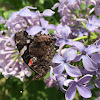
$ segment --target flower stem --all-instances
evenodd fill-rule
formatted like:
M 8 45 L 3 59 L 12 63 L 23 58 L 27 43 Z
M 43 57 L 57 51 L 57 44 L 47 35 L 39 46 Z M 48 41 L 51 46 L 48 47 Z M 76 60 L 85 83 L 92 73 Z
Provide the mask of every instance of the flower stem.
M 83 36 L 81 37 L 79 37 L 72 40 L 76 41 L 84 39 L 87 39 L 89 37 L 87 36 Z

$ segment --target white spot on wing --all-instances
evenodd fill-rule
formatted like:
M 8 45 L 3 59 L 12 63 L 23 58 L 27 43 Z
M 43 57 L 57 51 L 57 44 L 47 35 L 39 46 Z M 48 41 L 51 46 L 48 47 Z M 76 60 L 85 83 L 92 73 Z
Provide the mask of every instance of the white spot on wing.
M 30 43 L 30 40 L 27 40 L 27 43 Z
M 32 60 L 34 62 L 38 61 L 37 60 L 37 57 L 33 57 Z
M 21 57 L 27 49 L 27 46 L 25 46 L 21 49 L 20 53 Z
M 20 41 L 21 40 L 16 40 L 16 44 L 18 44 Z

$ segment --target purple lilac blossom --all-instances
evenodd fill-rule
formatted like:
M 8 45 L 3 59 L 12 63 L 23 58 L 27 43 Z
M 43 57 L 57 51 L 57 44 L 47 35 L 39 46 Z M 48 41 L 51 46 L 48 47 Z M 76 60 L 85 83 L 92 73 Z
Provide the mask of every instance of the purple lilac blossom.
M 98 65 L 98 69 L 95 73 L 96 77 L 97 77 L 94 81 L 95 86 L 98 88 L 100 88 L 100 54 L 98 53 L 94 54 L 92 56 L 93 61 L 95 61 Z
M 65 96 L 66 100 L 73 100 L 75 96 L 76 92 L 76 86 L 77 88 L 79 93 L 82 97 L 86 98 L 90 98 L 92 96 L 91 92 L 89 88 L 84 85 L 88 83 L 89 83 L 92 77 L 92 75 L 86 75 L 84 76 L 78 80 L 77 78 L 74 80 L 69 79 L 64 82 L 65 87 L 66 86 L 70 86 L 69 87 L 66 92 Z
M 75 9 L 79 8 L 80 5 L 79 5 L 81 2 L 81 0 L 59 0 L 59 3 L 56 3 L 52 8 L 53 10 L 58 7 L 58 13 L 59 11 L 60 15 L 63 15 L 64 14 L 64 10 L 69 11 L 66 9 L 71 8 L 75 8 Z
M 62 15 L 63 12 L 61 12 L 65 10 L 63 9 L 67 9 L 66 5 L 65 4 L 66 0 L 59 0 L 59 3 L 56 3 L 52 8 L 53 10 L 58 7 L 58 11 L 62 17 L 63 13 Z
M 26 28 L 24 27 L 27 27 L 27 24 L 30 24 L 26 22 L 25 17 L 27 19 L 31 17 L 32 18 L 34 18 L 36 16 L 36 12 L 32 12 L 28 9 L 36 9 L 36 8 L 28 6 L 26 7 L 25 7 L 22 9 L 16 12 L 11 13 L 11 15 L 10 15 L 8 20 L 7 21 L 5 25 L 5 27 L 8 27 L 8 31 L 9 30 L 13 29 L 11 30 L 15 33 L 20 31 Z
M 100 30 L 98 29 L 100 26 L 100 19 L 99 19 L 95 16 L 90 16 L 88 19 L 88 21 L 86 25 L 88 30 L 91 32 L 97 31 L 98 32 L 99 31 L 100 33 Z
M 92 58 L 92 60 L 98 64 L 98 68 L 95 73 L 96 73 L 96 76 L 100 78 L 100 54 L 98 53 L 94 54 L 93 54 L 91 58 Z
M 99 50 L 97 49 L 96 45 L 93 44 L 87 47 L 88 48 L 84 47 L 84 45 L 80 42 L 75 42 L 73 45 L 78 48 L 79 51 L 81 51 L 81 54 L 76 55 L 78 56 L 72 61 L 75 62 L 80 61 L 82 58 L 82 61 L 84 68 L 88 71 L 92 72 L 97 70 L 98 68 L 97 64 L 90 58 L 90 54 L 91 55 Z
M 99 88 L 100 88 L 100 78 L 96 78 L 94 81 L 96 87 Z
M 88 31 L 84 28 L 80 28 L 79 30 L 77 29 L 76 31 L 76 29 L 72 32 L 72 36 L 73 35 L 77 37 L 88 36 Z
M 88 16 L 88 20 L 80 18 L 76 18 L 76 21 L 81 21 L 86 23 L 86 27 L 89 32 L 94 32 L 95 31 L 100 33 L 100 28 L 99 30 L 100 26 L 100 19 L 99 19 L 94 15 L 90 16 Z
M 62 74 L 65 69 L 66 71 L 66 73 L 71 76 L 73 77 L 77 77 L 81 76 L 81 74 L 80 70 L 76 67 L 69 64 L 72 60 L 74 60 L 77 55 L 77 50 L 74 48 L 67 48 L 69 49 L 64 49 L 63 53 L 60 54 L 62 55 L 56 54 L 55 53 L 54 59 L 53 57 L 52 63 L 55 63 L 60 64 L 58 66 L 54 68 L 54 73 L 58 74 Z
M 60 88 L 62 92 L 66 93 L 64 92 L 66 91 L 63 87 L 64 83 L 67 78 L 67 74 L 58 74 L 54 73 L 54 69 L 50 66 L 50 77 L 48 77 L 43 81 L 45 82 L 47 87 L 51 87 L 55 86 L 57 89 Z
M 42 13 L 42 17 L 43 16 L 49 17 L 52 16 L 55 12 L 49 9 L 48 9 L 44 10 L 44 12 Z
M 58 11 L 61 16 L 61 18 L 60 22 L 64 25 L 66 24 L 67 25 L 71 25 L 76 24 L 74 25 L 79 24 L 74 20 L 72 20 L 76 18 L 75 8 L 76 9 L 80 9 L 81 7 L 80 8 L 81 0 L 59 0 L 59 3 L 56 3 L 52 8 L 53 10 L 58 7 Z
M 61 51 L 62 47 L 63 49 L 63 46 L 69 44 L 67 45 L 72 45 L 73 44 L 73 40 L 72 39 L 68 39 L 68 37 L 71 32 L 71 30 L 69 26 L 60 24 L 58 26 L 57 24 L 56 30 L 54 34 L 56 39 L 56 45 L 59 46 L 59 50 L 58 51 L 60 55 Z
M 100 11 L 100 7 L 99 3 L 97 4 L 96 4 L 95 8 L 95 12 L 96 16 L 99 16 L 100 14 L 99 9 Z M 100 1 L 99 0 L 99 2 L 100 2 Z
M 52 8 L 53 10 L 58 7 L 58 12 L 59 12 L 61 16 L 61 20 L 60 20 L 63 25 L 66 25 L 64 24 L 69 25 L 73 25 L 73 24 L 77 26 L 78 25 L 80 25 L 80 23 L 75 19 L 80 18 L 85 18 L 86 19 L 90 17 L 88 16 L 93 14 L 91 13 L 95 11 L 95 13 L 100 14 L 98 13 L 99 11 L 99 6 L 98 8 L 100 1 L 98 0 L 85 0 L 87 1 L 81 0 L 62 0 L 64 1 L 60 0 L 59 1 L 59 3 L 56 3 Z M 80 5 L 82 4 L 82 3 L 86 5 L 84 9 L 86 12 L 85 17 L 84 14 L 80 11 L 78 15 L 75 11 L 76 9 L 81 10 L 82 9 Z M 90 4 L 91 4 L 95 7 L 92 7 L 91 9 L 87 6 Z M 87 25 L 90 31 L 92 30 L 93 32 L 92 28 L 89 28 L 89 25 Z M 98 30 L 96 29 L 96 31 L 100 31 Z
M 58 74 L 54 74 L 53 69 L 50 65 L 50 77 L 47 77 L 44 81 L 47 87 L 51 87 L 55 86 L 58 90 L 58 86 L 59 87 L 57 83 L 56 76 Z
M 58 7 L 58 11 L 61 17 L 60 23 L 61 22 L 64 26 L 65 24 L 68 25 L 76 24 L 76 21 L 74 20 L 72 20 L 72 18 L 76 18 L 76 15 L 74 10 L 72 9 L 75 8 L 79 8 L 79 5 L 76 4 L 79 4 L 80 1 L 78 0 L 59 0 L 59 3 L 56 3 L 52 8 L 53 10 Z M 71 14 L 71 12 L 72 12 L 72 13 Z
M 65 42 L 66 45 L 66 42 L 69 40 L 67 40 L 69 35 L 71 32 L 71 30 L 69 26 L 60 24 L 58 25 L 57 25 L 55 33 L 55 35 L 57 39 L 57 43 L 56 43 L 58 47 L 61 43 Z
M 55 26 L 53 25 L 48 25 L 48 21 L 45 20 L 41 17 L 44 16 L 48 17 L 53 15 L 54 13 L 53 11 L 49 9 L 43 11 L 45 12 L 41 13 L 38 11 L 31 11 L 28 9 L 37 9 L 34 7 L 27 6 L 25 7 L 19 11 L 11 13 L 11 15 L 10 15 L 8 20 L 7 21 L 5 25 L 5 27 L 8 27 L 8 32 L 6 33 L 10 32 L 9 34 L 10 34 L 15 33 L 14 34 L 18 32 L 23 30 L 27 30 L 29 32 L 29 36 L 31 34 L 32 36 L 31 27 L 35 27 L 35 34 L 37 34 L 36 30 L 40 29 L 39 30 L 38 32 L 41 31 L 42 31 L 42 34 L 48 34 L 47 28 L 48 29 L 55 29 Z M 11 29 L 12 31 L 12 33 L 11 33 Z
M 0 24 L 6 23 L 6 21 L 1 15 L 0 18 Z
M 86 4 L 87 14 L 86 15 L 87 17 L 89 13 L 90 14 L 95 11 L 96 16 L 97 15 L 99 15 L 99 13 L 97 14 L 98 10 L 97 12 L 98 8 L 98 6 L 100 2 L 99 0 L 87 0 L 83 3 Z M 91 9 L 87 6 L 92 5 L 94 6 L 91 8 Z
M 98 53 L 100 54 L 100 38 L 97 42 L 96 40 L 96 43 L 95 43 L 98 49 Z
M 90 5 L 95 5 L 99 3 L 100 3 L 100 1 L 98 0 L 86 0 L 86 5 L 92 4 Z
M 64 84 L 64 82 L 67 78 L 67 74 L 58 74 L 57 76 L 56 74 L 56 79 L 59 86 L 62 87 Z
M 75 8 L 74 9 L 80 8 L 81 0 L 66 0 L 66 4 L 70 10 L 70 8 Z M 71 9 L 71 10 L 72 10 L 73 9 Z
M 47 30 L 51 29 L 54 30 L 55 28 L 55 26 L 51 24 L 49 26 L 48 21 L 44 20 L 46 19 L 40 18 L 40 25 L 32 26 L 28 27 L 26 31 L 27 31 L 29 35 L 35 35 L 40 32 L 42 33 L 40 34 L 47 34 L 45 35 L 49 34 L 49 31 Z

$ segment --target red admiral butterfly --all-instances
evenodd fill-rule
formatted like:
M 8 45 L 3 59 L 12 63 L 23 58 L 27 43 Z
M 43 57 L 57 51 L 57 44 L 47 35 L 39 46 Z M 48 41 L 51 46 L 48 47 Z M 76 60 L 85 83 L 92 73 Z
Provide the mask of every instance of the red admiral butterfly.
M 47 73 L 48 72 L 50 63 L 54 55 L 55 50 L 54 49 L 55 45 L 55 41 L 56 39 L 51 35 L 46 35 L 38 34 L 34 36 L 27 35 L 29 34 L 25 31 L 20 32 L 16 33 L 15 38 L 15 42 L 20 54 L 22 57 L 24 61 L 29 67 L 30 68 L 35 72 L 34 78 L 32 79 L 36 80 L 45 76 Z

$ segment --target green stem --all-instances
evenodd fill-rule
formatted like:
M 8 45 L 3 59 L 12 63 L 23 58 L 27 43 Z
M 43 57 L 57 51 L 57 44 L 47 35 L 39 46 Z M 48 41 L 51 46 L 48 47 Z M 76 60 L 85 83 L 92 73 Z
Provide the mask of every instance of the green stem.
M 85 23 L 81 21 L 82 26 L 83 25 L 86 30 L 88 30 Z
M 83 37 L 79 37 L 72 40 L 77 41 L 84 39 L 87 39 L 89 37 L 87 36 L 81 36 Z
M 88 37 L 89 36 L 81 36 L 83 37 L 79 37 L 72 40 L 74 41 L 78 41 L 83 39 L 87 39 Z M 92 40 L 97 38 L 97 35 L 92 35 L 91 37 L 90 35 L 90 39 L 92 39 Z
M 14 59 L 14 62 L 20 55 L 19 53 Z
M 15 49 L 13 52 L 14 53 L 18 52 L 19 51 Z

